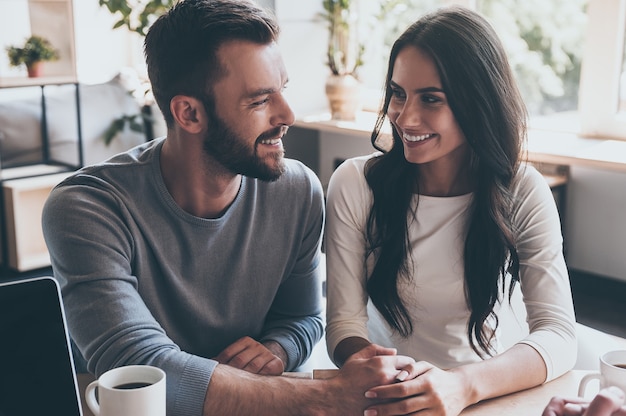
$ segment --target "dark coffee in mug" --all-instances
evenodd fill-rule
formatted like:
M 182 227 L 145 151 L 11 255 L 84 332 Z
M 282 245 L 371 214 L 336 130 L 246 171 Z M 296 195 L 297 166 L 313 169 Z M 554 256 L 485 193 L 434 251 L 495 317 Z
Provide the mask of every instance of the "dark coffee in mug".
M 166 375 L 164 371 L 156 367 L 145 365 L 129 365 L 115 368 L 104 373 L 86 387 L 84 395 L 86 404 L 94 415 L 107 416 L 119 416 L 123 415 L 142 416 L 166 416 Z
M 131 383 L 126 383 L 119 385 L 118 385 L 113 388 L 118 389 L 127 390 L 141 388 L 146 387 L 151 385 L 153 383 L 141 382 L 129 382 Z
M 622 369 L 626 369 L 626 364 L 613 364 L 614 366 Z

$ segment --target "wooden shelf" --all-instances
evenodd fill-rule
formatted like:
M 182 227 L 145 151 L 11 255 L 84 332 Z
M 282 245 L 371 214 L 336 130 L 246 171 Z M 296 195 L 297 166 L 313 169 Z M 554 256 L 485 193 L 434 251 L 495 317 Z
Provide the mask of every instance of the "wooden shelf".
M 77 82 L 77 77 L 74 75 L 68 75 L 66 76 L 54 76 L 30 78 L 26 77 L 0 77 L 0 88 L 26 87 L 31 86 L 53 85 L 75 83 Z
M 53 174 L 68 171 L 67 167 L 58 165 L 40 164 L 28 165 L 0 170 L 0 180 L 4 181 L 27 177 L 32 177 L 36 176 Z
M 26 66 L 16 68 L 10 66 L 8 59 L 0 59 L 0 87 L 23 86 L 77 82 L 73 5 L 72 0 L 0 0 L 0 48 L 3 52 L 9 46 L 20 46 L 31 35 L 41 36 L 48 40 L 59 53 L 58 59 L 53 61 L 47 61 L 43 63 L 43 72 L 46 77 L 30 79 L 26 77 Z
M 50 262 L 41 227 L 41 217 L 44 204 L 52 188 L 82 164 L 82 142 L 80 123 L 79 85 L 77 77 L 73 7 L 73 0 L 0 0 L 0 47 L 3 51 L 8 46 L 23 44 L 24 40 L 35 34 L 47 39 L 58 52 L 58 60 L 43 62 L 43 77 L 28 78 L 24 66 L 17 68 L 11 67 L 8 60 L 0 60 L 0 88 L 41 87 L 42 163 L 38 164 L 0 169 L 0 234 L 1 238 L 0 243 L 2 265 L 21 271 L 48 266 Z M 44 86 L 74 84 L 76 88 L 76 106 L 78 133 L 77 141 L 79 158 L 78 165 L 70 167 L 51 159 L 49 149 Z

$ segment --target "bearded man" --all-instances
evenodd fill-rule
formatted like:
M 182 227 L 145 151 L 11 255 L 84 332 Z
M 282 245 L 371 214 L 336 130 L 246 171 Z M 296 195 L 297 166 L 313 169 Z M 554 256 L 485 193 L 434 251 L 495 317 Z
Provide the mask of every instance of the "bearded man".
M 283 94 L 289 78 L 276 42 L 279 30 L 271 15 L 251 3 L 239 1 L 182 1 L 154 24 L 146 38 L 145 52 L 152 88 L 167 125 L 167 136 L 129 150 L 97 165 L 83 168 L 53 190 L 44 209 L 43 224 L 55 277 L 61 282 L 71 336 L 90 370 L 96 376 L 117 365 L 152 364 L 167 371 L 168 414 L 200 414 L 211 376 L 218 363 L 259 374 L 274 375 L 297 368 L 306 360 L 324 332 L 321 314 L 320 246 L 324 215 L 323 191 L 317 176 L 300 162 L 284 158 L 282 139 L 295 117 Z

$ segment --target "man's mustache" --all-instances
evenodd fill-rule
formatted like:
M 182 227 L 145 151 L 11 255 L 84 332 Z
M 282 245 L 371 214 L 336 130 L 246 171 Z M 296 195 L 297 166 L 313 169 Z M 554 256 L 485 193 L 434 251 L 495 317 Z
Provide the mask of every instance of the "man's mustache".
M 272 129 L 263 133 L 257 138 L 257 142 L 261 141 L 262 140 L 284 136 L 287 133 L 289 126 L 280 126 Z

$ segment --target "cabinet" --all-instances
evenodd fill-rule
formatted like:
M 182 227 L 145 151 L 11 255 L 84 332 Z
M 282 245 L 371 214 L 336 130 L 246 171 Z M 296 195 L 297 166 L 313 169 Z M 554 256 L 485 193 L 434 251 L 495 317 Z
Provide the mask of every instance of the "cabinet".
M 0 167 L 0 238 L 2 268 L 24 271 L 50 265 L 41 227 L 41 215 L 44 203 L 51 189 L 69 174 L 83 165 L 83 158 L 80 107 L 80 92 L 76 71 L 73 10 L 72 0 L 0 0 L 0 88 L 2 93 L 18 93 L 21 88 L 39 88 L 40 109 L 35 120 L 28 123 L 39 123 L 34 129 L 41 128 L 41 156 L 36 162 L 18 163 Z M 76 164 L 54 160 L 50 154 L 48 128 L 49 105 L 46 100 L 46 94 L 49 88 L 59 88 L 75 88 L 76 127 Z M 8 56 L 4 51 L 8 45 L 21 45 L 31 34 L 45 37 L 59 52 L 59 60 L 44 63 L 43 77 L 29 78 L 24 67 L 16 68 L 9 65 Z M 19 141 L 21 137 L 11 137 L 10 140 Z M 11 107 L 4 107 L 6 112 Z
M 19 271 L 23 271 L 45 267 L 51 265 L 41 226 L 41 218 L 43 206 L 49 194 L 53 187 L 68 176 L 71 172 L 60 173 L 3 181 L 2 188 L 4 207 L 3 243 L 7 245 L 3 247 L 3 254 L 8 268 Z
M 77 148 L 77 163 L 73 165 L 63 162 L 56 161 L 50 157 L 47 129 L 47 109 L 45 91 L 47 84 L 41 84 L 41 118 L 42 158 L 41 163 L 28 164 L 0 169 L 0 183 L 2 187 L 0 194 L 0 222 L 2 263 L 3 267 L 21 271 L 44 267 L 50 265 L 41 227 L 41 215 L 44 203 L 53 187 L 62 180 L 71 172 L 81 167 L 83 163 L 79 86 L 77 82 L 73 84 L 75 89 L 77 136 L 76 140 Z

